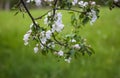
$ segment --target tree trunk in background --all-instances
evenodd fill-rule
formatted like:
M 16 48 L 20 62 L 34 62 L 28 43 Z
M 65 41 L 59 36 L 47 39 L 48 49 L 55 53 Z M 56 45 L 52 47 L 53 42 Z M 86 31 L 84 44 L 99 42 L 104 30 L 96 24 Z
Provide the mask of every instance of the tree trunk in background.
M 6 10 L 10 10 L 10 0 L 6 0 L 5 2 L 4 9 Z
M 0 0 L 0 9 L 3 9 L 3 0 Z
M 9 10 L 10 8 L 10 1 L 12 0 L 0 0 L 0 9 L 5 10 Z

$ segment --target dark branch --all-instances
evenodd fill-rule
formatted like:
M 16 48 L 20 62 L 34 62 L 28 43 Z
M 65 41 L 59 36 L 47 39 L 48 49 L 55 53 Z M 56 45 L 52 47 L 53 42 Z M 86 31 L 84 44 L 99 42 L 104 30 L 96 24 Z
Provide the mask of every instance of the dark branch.
M 54 39 L 59 45 L 64 46 L 65 44 L 58 41 L 55 36 L 53 32 L 52 35 Z
M 15 8 L 18 8 L 20 6 L 21 2 L 20 0 L 19 0 L 17 4 L 16 2 Z
M 39 27 L 36 23 L 33 17 L 27 7 L 23 0 L 20 0 L 27 13 L 31 19 L 35 27 L 36 30 L 38 27 Z
M 56 10 L 57 5 L 57 1 L 59 0 L 54 0 L 54 4 L 53 13 L 53 17 L 54 19 L 55 15 L 57 8 Z M 63 44 L 57 40 L 53 32 L 52 35 L 55 41 L 60 45 L 64 46 L 64 44 Z

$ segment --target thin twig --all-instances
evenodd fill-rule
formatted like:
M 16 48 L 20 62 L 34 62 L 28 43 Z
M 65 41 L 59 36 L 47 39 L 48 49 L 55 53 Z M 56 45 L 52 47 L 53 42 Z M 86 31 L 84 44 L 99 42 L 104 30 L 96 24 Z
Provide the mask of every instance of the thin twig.
M 39 17 L 35 18 L 35 20 L 42 19 L 46 15 L 53 10 L 55 11 L 55 10 L 67 10 L 67 11 L 73 11 L 73 12 L 83 13 L 81 11 L 75 10 L 74 9 L 60 9 L 60 8 L 55 8 L 48 11 Z M 54 13 L 54 12 L 53 12 Z M 54 14 L 53 15 L 54 15 Z
M 55 14 L 57 3 L 58 0 L 54 0 L 54 5 L 53 12 L 53 16 L 54 18 Z
M 49 47 L 42 43 L 42 42 L 39 38 L 38 36 L 38 39 L 41 45 L 47 48 L 48 49 L 52 50 L 53 51 L 58 52 L 58 51 Z
M 77 10 L 71 9 L 67 9 L 63 8 L 65 9 L 56 8 L 56 10 L 64 10 L 76 12 L 81 13 L 83 12 Z
M 39 17 L 38 17 L 33 20 L 43 19 L 42 18 L 50 12 L 52 11 L 52 9 L 48 11 Z
M 18 8 L 20 6 L 21 2 L 20 0 L 19 0 L 17 4 L 16 3 L 15 8 Z
M 54 39 L 59 45 L 64 46 L 65 44 L 58 41 L 55 36 L 53 32 L 52 35 Z

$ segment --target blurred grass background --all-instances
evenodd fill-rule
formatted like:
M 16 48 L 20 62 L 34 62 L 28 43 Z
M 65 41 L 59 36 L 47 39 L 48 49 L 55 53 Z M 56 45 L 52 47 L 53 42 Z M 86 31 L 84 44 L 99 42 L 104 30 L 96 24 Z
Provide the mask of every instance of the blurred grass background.
M 18 14 L 17 16 L 13 16 L 15 12 L 0 11 L 0 78 L 120 78 L 120 57 L 119 59 L 120 53 L 120 9 L 114 9 L 111 11 L 107 8 L 101 8 L 101 11 L 100 16 L 101 16 L 93 26 L 90 26 L 90 24 L 88 24 L 80 30 L 80 34 L 88 40 L 89 44 L 91 44 L 95 51 L 95 52 L 96 53 L 91 56 L 87 56 L 89 55 L 82 56 L 78 59 L 77 60 L 73 59 L 71 63 L 72 64 L 68 64 L 63 61 L 57 62 L 57 58 L 50 56 L 52 55 L 44 56 L 40 54 L 42 53 L 35 54 L 33 51 L 33 45 L 25 46 L 24 45 L 23 40 L 23 36 L 28 30 L 31 23 L 31 21 L 27 15 L 25 15 L 25 18 L 22 18 L 22 14 Z M 41 9 L 43 10 L 32 10 L 32 14 L 36 17 L 42 14 L 46 11 L 48 11 L 45 9 Z M 71 25 L 69 23 L 70 19 L 66 17 L 70 17 L 69 16 L 66 12 L 63 12 L 63 18 L 64 22 L 67 26 Z M 37 21 L 39 22 L 43 25 L 42 21 Z M 67 28 L 66 31 L 69 31 L 69 28 Z

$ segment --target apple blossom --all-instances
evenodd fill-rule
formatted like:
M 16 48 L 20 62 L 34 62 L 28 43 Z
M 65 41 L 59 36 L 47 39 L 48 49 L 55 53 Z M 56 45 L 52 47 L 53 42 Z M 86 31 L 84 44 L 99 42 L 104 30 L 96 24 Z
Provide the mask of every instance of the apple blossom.
M 30 36 L 32 32 L 31 28 L 24 36 L 23 41 L 24 39 L 24 45 L 28 45 L 28 43 Z
M 68 63 L 70 63 L 72 58 L 70 57 L 68 58 L 67 58 L 64 60 Z
M 40 0 L 35 0 L 35 2 L 36 6 L 40 6 L 42 1 Z
M 51 38 L 52 33 L 49 29 L 46 33 L 46 38 L 49 39 Z
M 37 43 L 35 48 L 34 46 L 34 52 L 37 53 L 39 49 L 38 46 L 38 45 Z
M 86 7 L 88 4 L 88 2 L 81 1 L 77 3 L 81 6 L 79 7 Z
M 73 44 L 73 48 L 78 49 L 80 49 L 81 48 L 79 44 L 75 44 L 74 46 Z
M 96 11 L 92 10 L 91 11 L 91 18 L 90 23 L 91 25 L 97 20 Z
M 64 53 L 61 49 L 58 53 L 59 56 L 63 56 L 64 54 Z
M 71 42 L 76 42 L 76 40 L 74 39 L 72 39 Z
M 74 5 L 77 4 L 78 0 L 73 0 L 72 4 Z

